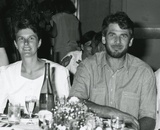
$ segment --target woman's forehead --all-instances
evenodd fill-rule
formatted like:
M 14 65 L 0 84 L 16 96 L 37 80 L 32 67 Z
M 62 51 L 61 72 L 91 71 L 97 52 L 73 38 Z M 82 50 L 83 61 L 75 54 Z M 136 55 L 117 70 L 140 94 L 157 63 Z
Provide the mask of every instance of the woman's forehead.
M 25 36 L 36 35 L 38 34 L 34 33 L 32 29 L 28 28 L 24 29 L 22 29 L 17 32 L 16 36 Z

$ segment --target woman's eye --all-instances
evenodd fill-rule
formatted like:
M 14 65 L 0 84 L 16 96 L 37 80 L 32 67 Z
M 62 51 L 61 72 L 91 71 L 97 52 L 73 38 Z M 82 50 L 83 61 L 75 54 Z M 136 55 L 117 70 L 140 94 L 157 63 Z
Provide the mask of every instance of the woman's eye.
M 32 37 L 29 37 L 29 41 L 34 41 L 36 38 L 34 36 L 30 36 Z
M 24 39 L 23 37 L 22 37 L 20 37 L 16 40 L 20 42 L 25 40 Z

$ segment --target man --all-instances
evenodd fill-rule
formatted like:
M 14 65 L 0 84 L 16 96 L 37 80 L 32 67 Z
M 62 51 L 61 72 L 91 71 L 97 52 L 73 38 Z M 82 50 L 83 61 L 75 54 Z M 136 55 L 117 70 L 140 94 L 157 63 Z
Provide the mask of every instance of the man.
M 132 123 L 132 127 L 135 129 L 146 130 L 153 130 L 155 126 L 156 95 L 155 78 L 154 74 L 151 68 L 145 63 L 141 60 L 127 53 L 128 48 L 132 46 L 134 29 L 133 23 L 129 17 L 123 12 L 117 12 L 117 13 L 110 15 L 104 19 L 102 27 L 102 43 L 105 44 L 106 52 L 97 53 L 93 56 L 84 60 L 79 66 L 75 75 L 73 85 L 71 89 L 70 96 L 76 96 L 81 99 L 85 99 L 87 105 L 91 110 L 95 112 L 102 117 L 109 118 L 113 115 L 123 116 L 126 123 Z

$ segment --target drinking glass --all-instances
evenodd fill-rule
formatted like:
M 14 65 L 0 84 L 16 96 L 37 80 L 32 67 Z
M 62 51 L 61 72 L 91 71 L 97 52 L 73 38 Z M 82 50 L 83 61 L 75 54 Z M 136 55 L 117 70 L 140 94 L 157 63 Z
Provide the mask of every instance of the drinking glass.
M 125 125 L 124 118 L 121 116 L 115 116 L 115 115 L 111 117 L 111 126 L 112 130 L 123 130 Z
M 8 122 L 12 124 L 19 124 L 20 120 L 20 107 L 21 109 L 20 104 L 13 104 L 9 103 L 8 110 Z
M 34 96 L 26 96 L 25 98 L 25 102 L 26 108 L 29 114 L 29 122 L 26 123 L 28 124 L 34 124 L 32 121 L 32 114 L 34 109 L 36 105 L 37 98 Z

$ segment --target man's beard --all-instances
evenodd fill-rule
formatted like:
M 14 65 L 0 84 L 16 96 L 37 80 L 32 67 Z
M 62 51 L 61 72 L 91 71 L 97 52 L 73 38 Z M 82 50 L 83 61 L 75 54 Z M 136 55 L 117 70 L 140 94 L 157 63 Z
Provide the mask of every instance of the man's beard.
M 108 55 L 114 58 L 121 58 L 127 53 L 128 49 L 128 47 L 127 47 L 121 52 L 118 51 L 120 50 L 116 50 L 112 51 L 108 46 L 107 44 L 106 46 L 106 51 Z M 121 48 L 121 46 L 118 47 Z

